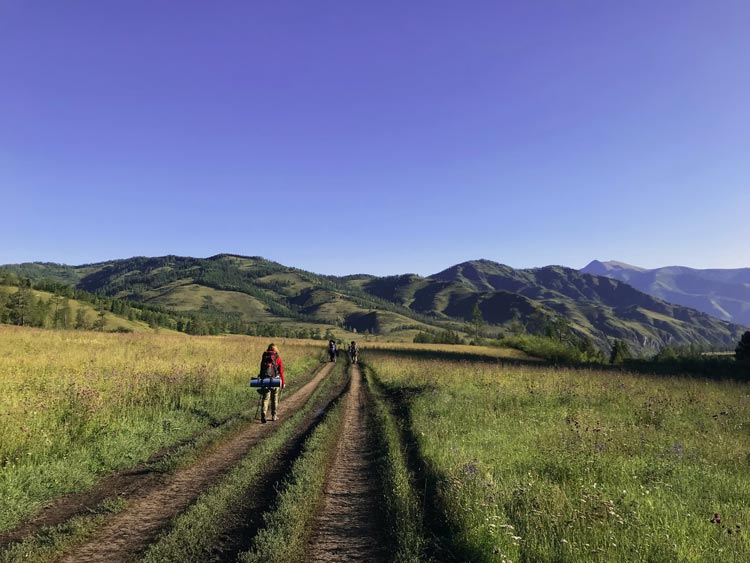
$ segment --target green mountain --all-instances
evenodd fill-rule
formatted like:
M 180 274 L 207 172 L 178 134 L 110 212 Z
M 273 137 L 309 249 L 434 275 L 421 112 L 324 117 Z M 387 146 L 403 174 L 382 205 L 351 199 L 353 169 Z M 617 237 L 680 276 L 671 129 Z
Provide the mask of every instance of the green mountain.
M 186 324 L 190 319 L 167 313 L 161 309 L 91 294 L 57 282 L 39 281 L 32 284 L 28 278 L 20 278 L 12 273 L 0 271 L 0 324 L 7 324 L 43 328 L 94 330 L 110 332 L 152 332 L 160 330 L 176 329 L 180 322 Z
M 666 345 L 731 346 L 745 329 L 739 325 L 728 323 L 689 308 L 671 304 L 641 292 L 625 283 L 605 277 L 586 274 L 573 269 L 557 266 L 520 270 L 486 260 L 479 260 L 459 264 L 427 278 L 433 282 L 416 293 L 414 303 L 421 307 L 430 306 L 446 315 L 468 319 L 476 302 L 485 320 L 497 324 L 505 324 L 516 318 L 529 325 L 529 319 L 542 314 L 549 319 L 563 318 L 568 320 L 575 333 L 587 336 L 604 348 L 611 338 L 625 339 L 637 349 L 658 349 Z
M 410 339 L 419 331 L 464 330 L 477 306 L 485 323 L 484 332 L 490 336 L 520 330 L 541 333 L 562 319 L 574 334 L 587 337 L 606 350 L 614 339 L 623 339 L 639 350 L 657 350 L 665 345 L 734 346 L 745 329 L 694 310 L 662 301 L 619 281 L 558 266 L 521 270 L 486 260 L 464 262 L 427 278 L 412 274 L 384 277 L 361 275 L 341 277 L 318 275 L 261 258 L 223 254 L 204 259 L 172 256 L 153 258 L 142 257 L 78 266 L 36 263 L 6 266 L 2 268 L 32 279 L 52 279 L 86 291 L 182 313 L 226 320 L 229 331 L 245 325 L 271 323 L 299 327 L 314 326 L 320 329 L 355 330 Z
M 38 263 L 3 266 L 4 270 L 35 280 L 45 279 L 71 284 L 84 291 L 163 308 L 180 313 L 198 314 L 201 318 L 221 322 L 226 330 L 268 333 L 271 325 L 291 326 L 297 329 L 308 327 L 308 332 L 341 329 L 383 334 L 403 332 L 406 338 L 421 330 L 450 329 L 461 328 L 461 323 L 454 321 L 436 321 L 365 292 L 353 280 L 314 274 L 260 258 L 222 254 L 205 259 L 173 256 L 151 258 L 141 257 L 78 266 Z

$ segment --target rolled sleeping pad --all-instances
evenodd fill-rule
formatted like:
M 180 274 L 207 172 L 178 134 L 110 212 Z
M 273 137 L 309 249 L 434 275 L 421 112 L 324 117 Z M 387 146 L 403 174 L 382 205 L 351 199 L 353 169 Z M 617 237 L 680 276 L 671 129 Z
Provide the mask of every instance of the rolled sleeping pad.
M 265 387 L 268 388 L 276 388 L 281 387 L 281 378 L 251 378 L 250 383 L 250 387 L 259 388 Z

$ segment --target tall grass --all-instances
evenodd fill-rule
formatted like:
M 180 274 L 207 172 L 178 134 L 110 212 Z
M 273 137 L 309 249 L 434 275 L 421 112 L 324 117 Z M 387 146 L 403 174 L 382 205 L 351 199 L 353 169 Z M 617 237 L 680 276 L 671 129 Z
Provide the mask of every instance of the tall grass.
M 408 398 L 408 421 L 436 496 L 432 500 L 451 531 L 450 542 L 460 558 L 474 561 L 665 562 L 749 562 L 750 556 L 750 385 L 673 377 L 652 378 L 624 373 L 427 360 L 415 361 L 373 352 L 367 360 L 386 389 Z
M 249 407 L 258 396 L 248 387 L 248 378 L 256 372 L 261 352 L 269 341 L 244 337 L 187 337 L 179 335 L 123 335 L 0 327 L 0 522 L 0 531 L 8 530 L 51 498 L 90 486 L 102 472 L 135 465 L 162 449 L 199 432 L 215 422 Z M 290 384 L 319 361 L 318 347 L 305 343 L 280 343 Z
M 187 510 L 176 518 L 170 531 L 151 546 L 141 561 L 145 563 L 157 563 L 203 561 L 210 559 L 210 554 L 227 530 L 237 529 L 241 527 L 249 509 L 258 504 L 254 490 L 279 460 L 279 453 L 287 442 L 292 439 L 304 419 L 321 406 L 321 400 L 330 396 L 334 389 L 341 387 L 344 382 L 343 365 L 339 364 L 317 388 L 306 404 L 284 422 L 280 428 L 251 449 L 246 457 L 221 480 L 208 490 Z

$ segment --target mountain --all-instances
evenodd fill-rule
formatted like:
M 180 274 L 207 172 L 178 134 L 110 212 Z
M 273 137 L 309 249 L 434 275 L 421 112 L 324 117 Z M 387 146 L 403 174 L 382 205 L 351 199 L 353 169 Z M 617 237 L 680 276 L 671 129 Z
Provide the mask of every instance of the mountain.
M 744 328 L 694 310 L 665 302 L 617 280 L 558 266 L 521 270 L 486 260 L 468 261 L 427 277 L 412 274 L 384 277 L 361 275 L 338 277 L 315 274 L 257 257 L 222 254 L 205 259 L 173 256 L 132 258 L 79 266 L 36 263 L 4 266 L 0 268 L 33 279 L 51 279 L 90 292 L 186 314 L 196 313 L 225 320 L 227 328 L 247 323 L 278 323 L 286 326 L 349 329 L 409 339 L 420 331 L 465 330 L 477 306 L 486 324 L 485 332 L 495 335 L 524 326 L 531 332 L 543 332 L 548 325 L 564 318 L 575 335 L 587 337 L 606 350 L 614 338 L 627 340 L 636 350 L 655 350 L 667 345 L 734 346 Z
M 141 303 L 181 313 L 196 313 L 205 319 L 213 319 L 234 330 L 248 324 L 254 327 L 276 325 L 320 331 L 337 327 L 384 334 L 396 331 L 412 331 L 462 328 L 458 321 L 425 321 L 420 314 L 368 294 L 346 279 L 319 275 L 288 267 L 262 258 L 222 254 L 205 259 L 179 256 L 141 257 L 75 266 L 45 263 L 30 263 L 4 266 L 0 269 L 34 280 L 48 279 L 60 283 L 67 283 L 88 292 Z M 369 279 L 369 276 L 351 276 L 353 280 Z
M 701 312 L 668 303 L 639 291 L 627 284 L 607 277 L 597 276 L 558 266 L 519 270 L 487 260 L 478 260 L 459 264 L 421 280 L 412 279 L 411 290 L 401 278 L 398 293 L 387 297 L 415 309 L 468 320 L 476 302 L 486 322 L 505 325 L 518 318 L 527 325 L 542 314 L 548 320 L 566 318 L 575 332 L 589 337 L 602 347 L 606 347 L 610 338 L 626 339 L 637 349 L 658 349 L 666 345 L 716 345 L 731 346 L 742 332 L 743 327 L 721 321 Z M 370 285 L 383 283 L 371 280 Z M 399 296 L 407 299 L 399 302 Z
M 669 302 L 689 307 L 730 322 L 750 326 L 750 268 L 734 269 L 697 269 L 675 266 L 652 269 L 645 269 L 615 261 L 603 262 L 594 260 L 580 271 L 587 273 L 605 276 L 625 282 L 644 292 Z

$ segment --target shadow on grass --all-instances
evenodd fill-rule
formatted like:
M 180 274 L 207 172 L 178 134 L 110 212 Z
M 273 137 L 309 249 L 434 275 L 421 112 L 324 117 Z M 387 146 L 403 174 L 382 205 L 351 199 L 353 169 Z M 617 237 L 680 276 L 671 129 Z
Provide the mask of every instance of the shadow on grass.
M 520 366 L 533 366 L 537 367 L 546 365 L 544 361 L 536 359 L 505 358 L 479 352 L 470 352 L 443 350 L 399 349 L 371 349 L 367 351 L 367 355 L 372 355 L 379 354 L 397 357 L 405 357 L 411 359 L 478 362 L 488 363 L 497 365 Z
M 733 358 L 716 358 L 712 357 L 694 358 L 680 358 L 668 361 L 657 361 L 645 359 L 628 359 L 621 365 L 594 363 L 577 363 L 555 362 L 539 359 L 525 359 L 503 358 L 481 353 L 441 350 L 399 349 L 374 349 L 366 351 L 368 355 L 378 354 L 413 359 L 455 361 L 480 362 L 504 366 L 546 367 L 576 369 L 616 373 L 627 372 L 653 376 L 686 377 L 708 379 L 719 381 L 727 381 L 750 382 L 750 364 L 736 363 Z
M 414 477 L 416 492 L 423 507 L 425 532 L 428 536 L 427 549 L 428 560 L 445 563 L 487 560 L 487 554 L 478 549 L 468 546 L 460 541 L 454 527 L 450 524 L 447 508 L 442 501 L 438 484 L 446 481 L 446 475 L 436 471 L 426 463 L 414 430 L 411 409 L 413 401 L 422 394 L 430 392 L 431 388 L 427 386 L 417 387 L 390 387 L 382 384 L 374 373 L 370 371 L 375 386 L 390 405 L 392 414 L 399 418 L 401 423 L 397 424 L 406 456 L 406 460 L 410 471 Z
M 624 368 L 630 371 L 650 375 L 672 376 L 676 375 L 717 380 L 733 380 L 743 382 L 750 382 L 750 364 L 743 364 L 735 362 L 733 358 L 715 358 L 708 357 L 694 359 L 690 358 L 665 361 L 656 361 L 635 359 L 626 361 Z

